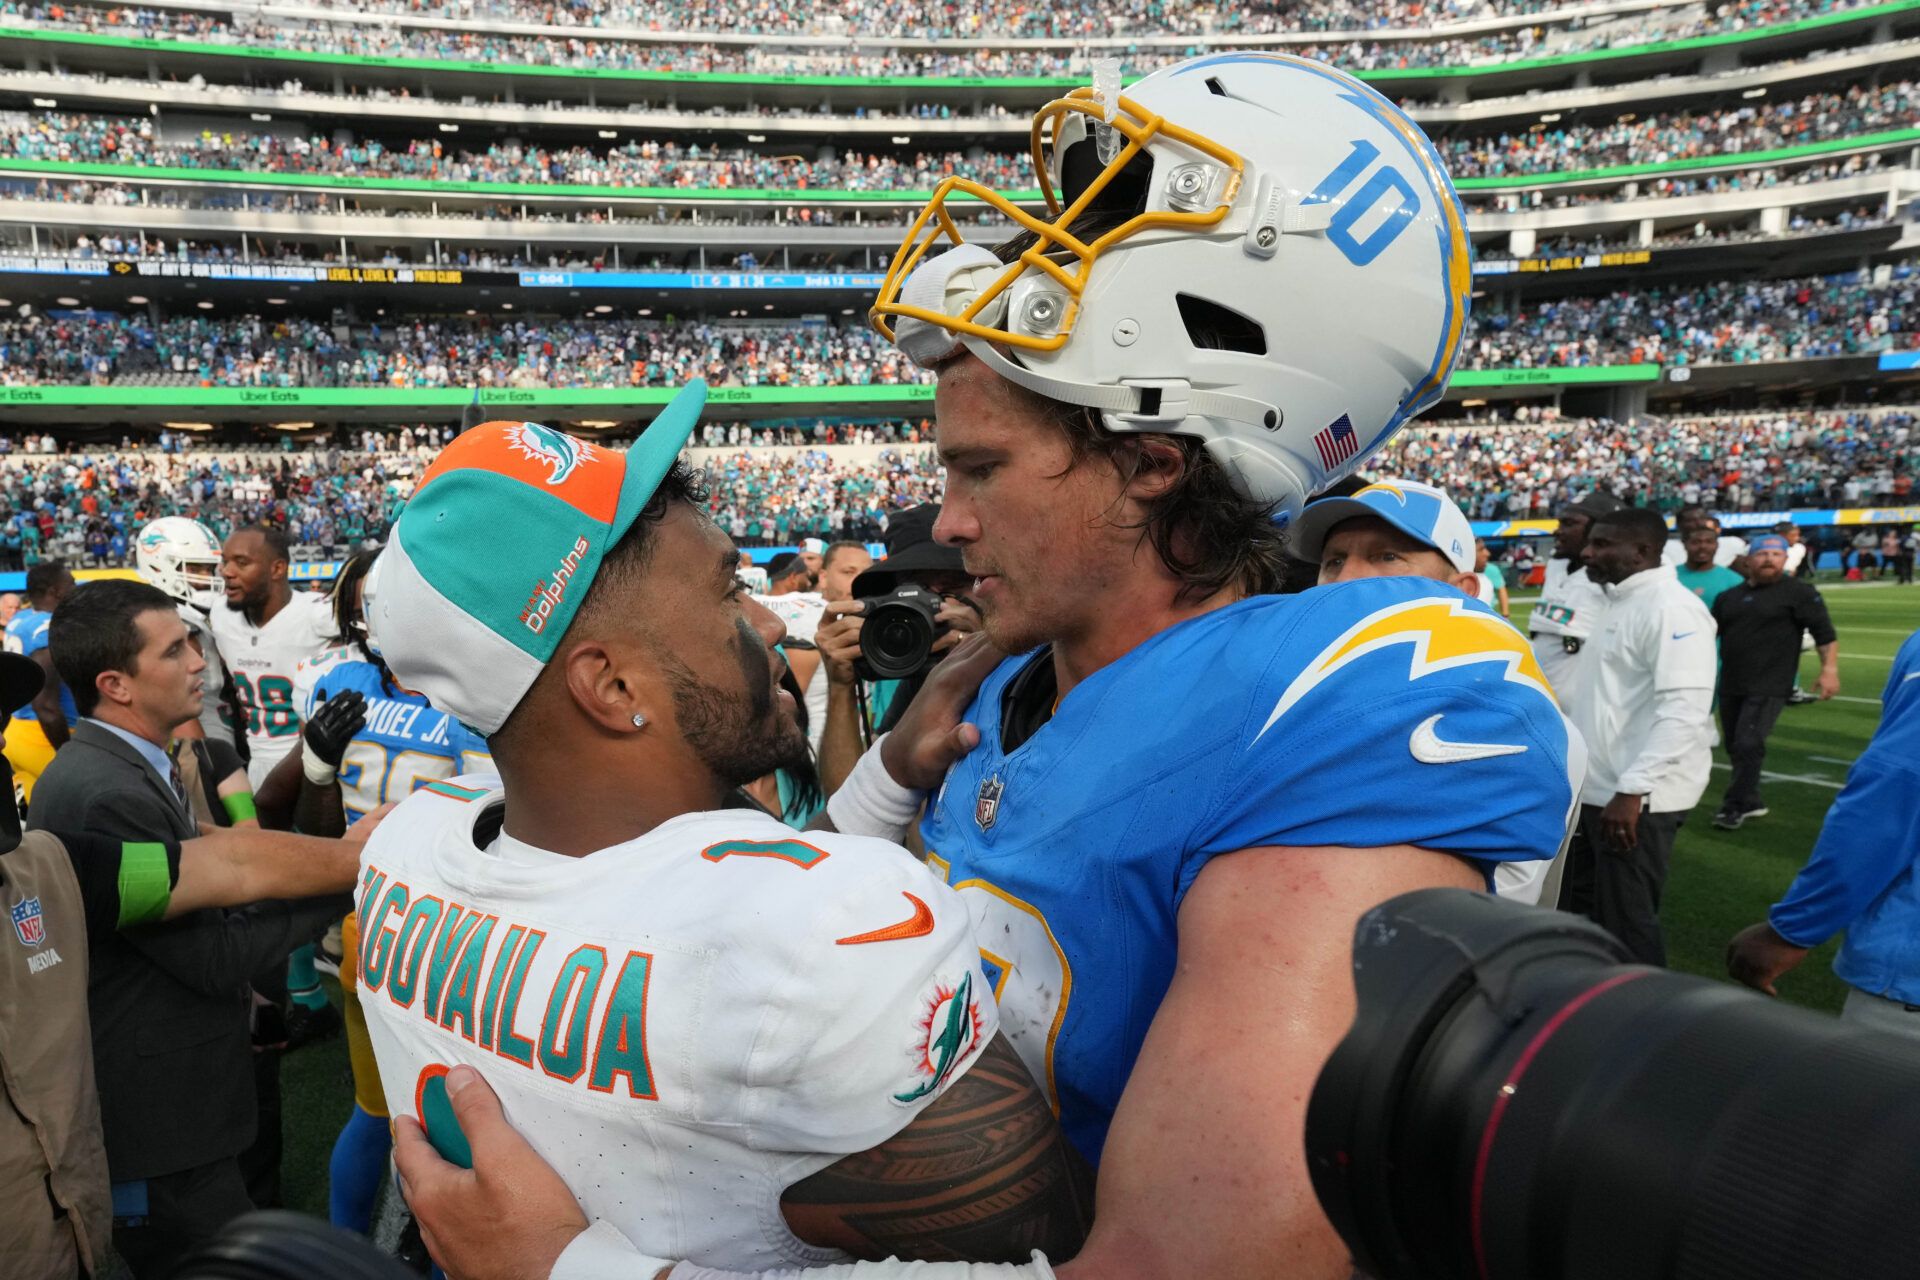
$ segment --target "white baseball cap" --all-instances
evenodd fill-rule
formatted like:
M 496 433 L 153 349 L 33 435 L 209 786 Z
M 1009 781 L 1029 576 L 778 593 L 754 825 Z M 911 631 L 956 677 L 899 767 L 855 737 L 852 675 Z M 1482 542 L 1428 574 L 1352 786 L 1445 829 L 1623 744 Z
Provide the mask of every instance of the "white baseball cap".
M 1372 516 L 1383 520 L 1408 536 L 1440 552 L 1461 573 L 1475 572 L 1475 539 L 1465 514 L 1443 491 L 1422 482 L 1403 479 L 1384 479 L 1365 486 L 1351 495 L 1318 499 L 1306 506 L 1289 531 L 1292 553 L 1314 564 L 1322 559 L 1325 539 L 1335 526 L 1354 517 Z

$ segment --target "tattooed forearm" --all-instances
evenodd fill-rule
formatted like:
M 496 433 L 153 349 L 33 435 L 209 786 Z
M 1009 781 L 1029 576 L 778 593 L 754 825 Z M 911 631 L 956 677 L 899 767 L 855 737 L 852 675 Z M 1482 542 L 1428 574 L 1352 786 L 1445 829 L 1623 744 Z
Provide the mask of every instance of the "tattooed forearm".
M 859 1257 L 982 1262 L 1025 1262 L 1035 1248 L 1057 1263 L 1075 1255 L 1092 1221 L 1092 1173 L 1061 1133 L 1049 1106 L 1004 1037 L 996 1037 L 973 1067 L 945 1095 L 885 1144 L 846 1158 L 786 1190 L 783 1213 L 795 1233 L 811 1243 L 841 1248 Z

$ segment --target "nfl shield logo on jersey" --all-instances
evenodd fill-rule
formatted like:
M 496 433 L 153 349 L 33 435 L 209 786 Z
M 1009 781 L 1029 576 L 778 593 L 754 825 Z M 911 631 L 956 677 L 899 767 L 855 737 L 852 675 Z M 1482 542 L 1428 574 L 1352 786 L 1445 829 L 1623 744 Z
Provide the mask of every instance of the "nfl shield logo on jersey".
M 22 945 L 30 948 L 39 946 L 47 939 L 40 898 L 32 897 L 21 901 L 10 908 L 11 919 L 18 938 Z
M 975 813 L 976 824 L 984 831 L 991 829 L 996 821 L 999 804 L 1004 788 L 997 775 L 983 781 L 978 794 Z

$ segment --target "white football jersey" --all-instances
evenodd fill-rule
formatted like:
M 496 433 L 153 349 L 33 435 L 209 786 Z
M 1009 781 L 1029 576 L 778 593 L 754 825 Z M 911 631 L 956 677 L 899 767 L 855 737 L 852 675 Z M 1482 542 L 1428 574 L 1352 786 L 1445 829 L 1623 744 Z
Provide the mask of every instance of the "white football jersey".
M 436 1142 L 458 1141 L 441 1078 L 455 1064 L 475 1066 L 501 1096 L 508 1118 L 570 1185 L 591 1221 L 607 1220 L 644 1252 L 718 1268 L 756 1270 L 842 1259 L 791 1234 L 779 1209 L 784 1189 L 847 1156 L 885 1143 L 972 1066 L 999 1026 L 964 903 L 918 860 L 882 840 L 793 830 L 755 810 L 685 814 L 634 840 L 580 858 L 564 857 L 497 833 L 506 798 L 497 777 L 472 775 L 424 786 L 386 818 L 364 849 L 359 889 L 360 1001 L 394 1114 L 416 1114 Z
M 787 637 L 812 644 L 827 603 L 823 595 L 813 592 L 791 592 L 781 595 L 753 595 L 754 599 L 779 617 L 785 626 Z
M 261 628 L 251 625 L 242 611 L 220 604 L 211 610 L 208 621 L 223 658 L 234 679 L 249 748 L 248 780 L 256 788 L 297 742 L 303 720 L 295 692 L 294 678 L 298 665 L 336 643 L 331 603 L 321 596 L 295 590 L 286 606 Z

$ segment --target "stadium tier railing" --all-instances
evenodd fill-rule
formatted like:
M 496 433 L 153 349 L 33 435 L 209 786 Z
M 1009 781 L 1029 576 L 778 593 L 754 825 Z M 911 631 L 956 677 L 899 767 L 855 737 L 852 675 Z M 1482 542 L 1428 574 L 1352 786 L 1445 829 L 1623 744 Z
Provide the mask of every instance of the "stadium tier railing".
M 0 15 L 0 45 L 11 39 L 78 48 L 118 49 L 186 59 L 250 59 L 282 64 L 394 69 L 432 76 L 468 75 L 714 86 L 826 88 L 846 86 L 843 76 L 811 74 L 781 75 L 561 66 L 442 58 L 362 55 L 336 51 L 277 48 L 254 43 L 136 37 L 36 27 L 16 16 Z M 1749 29 L 1532 57 L 1505 57 L 1482 63 L 1448 66 L 1381 68 L 1357 72 L 1363 79 L 1384 85 L 1535 76 L 1542 72 L 1610 70 L 1625 60 L 1729 50 L 1897 16 L 1920 8 L 1920 0 L 1887 1 Z M 868 87 L 1008 91 L 1072 88 L 1084 83 L 1085 74 L 1030 76 L 861 76 Z M 1210 43 L 1198 37 L 1180 37 L 1172 43 L 1183 48 Z M 1229 34 L 1216 43 L 1233 47 L 1243 42 Z M 846 46 L 887 42 L 842 38 Z M 1336 44 L 1341 41 L 1322 36 L 1314 42 Z

